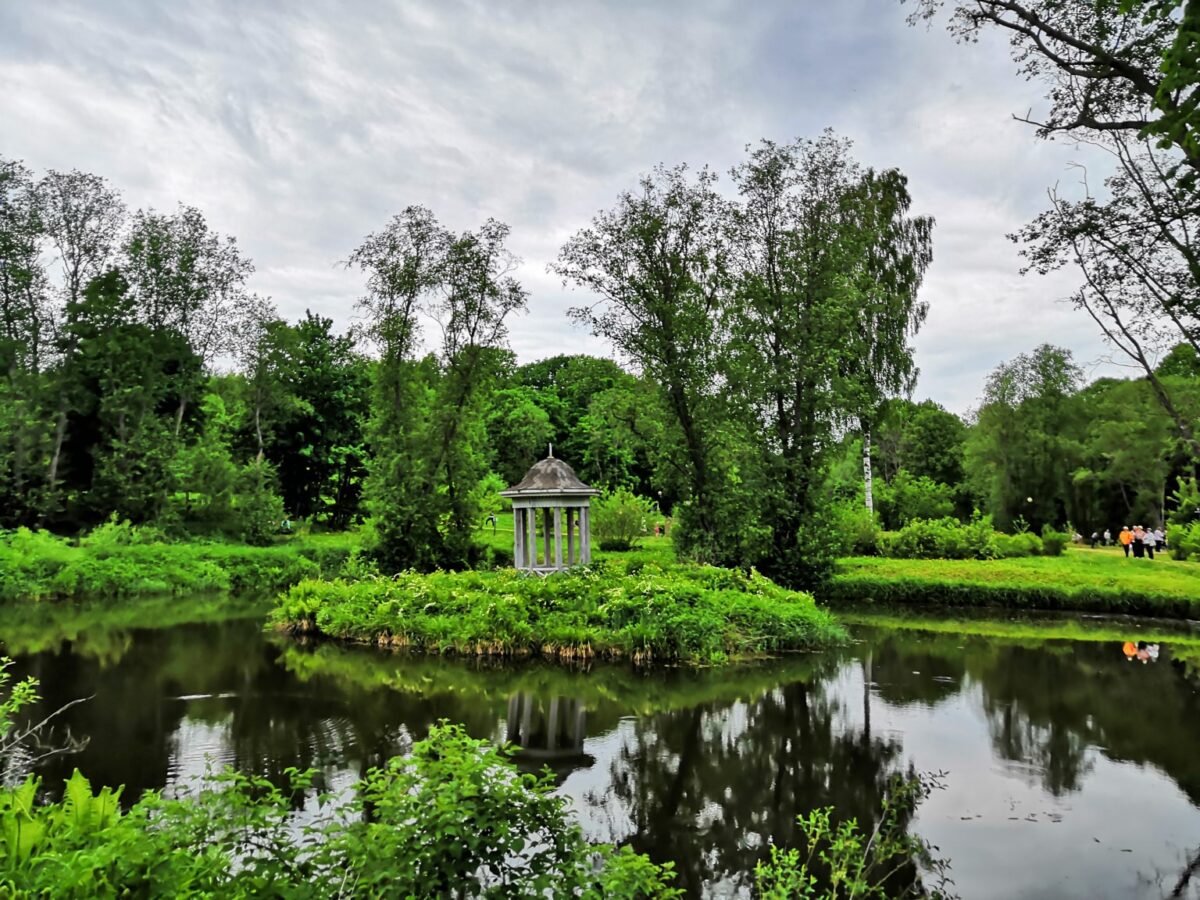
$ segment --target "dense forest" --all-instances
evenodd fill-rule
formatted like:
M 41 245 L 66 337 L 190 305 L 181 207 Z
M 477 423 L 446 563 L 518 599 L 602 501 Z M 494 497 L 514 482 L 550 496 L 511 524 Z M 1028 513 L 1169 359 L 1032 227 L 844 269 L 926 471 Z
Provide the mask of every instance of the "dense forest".
M 608 341 L 624 364 L 588 356 L 555 356 L 520 366 L 506 342 L 508 319 L 526 305 L 503 224 L 490 220 L 474 231 L 452 232 L 423 207 L 406 208 L 343 261 L 364 278 L 354 326 L 343 332 L 318 312 L 289 323 L 251 289 L 252 265 L 233 238 L 215 233 L 195 207 L 130 212 L 104 178 L 79 172 L 34 174 L 17 161 L 0 161 L 0 527 L 38 527 L 73 535 L 114 517 L 177 536 L 267 541 L 285 519 L 336 530 L 366 522 L 374 554 L 385 569 L 461 567 L 478 561 L 474 529 L 551 442 L 587 482 L 607 490 L 625 488 L 660 505 L 681 554 L 722 564 L 753 565 L 788 583 L 804 583 L 836 554 L 845 521 L 871 515 L 887 530 L 920 519 L 987 514 L 1003 530 L 1069 526 L 1082 531 L 1161 521 L 1181 478 L 1195 474 L 1191 446 L 1177 423 L 1196 420 L 1199 367 L 1193 347 L 1181 343 L 1142 378 L 1085 382 L 1069 351 L 1046 344 L 1003 364 L 986 380 L 978 408 L 964 418 L 911 396 L 917 373 L 910 344 L 927 311 L 916 295 L 932 256 L 933 220 L 914 214 L 903 174 L 860 167 L 848 142 L 827 132 L 815 140 L 753 146 L 724 186 L 709 170 L 658 167 L 566 243 L 552 268 L 585 304 L 564 312 Z

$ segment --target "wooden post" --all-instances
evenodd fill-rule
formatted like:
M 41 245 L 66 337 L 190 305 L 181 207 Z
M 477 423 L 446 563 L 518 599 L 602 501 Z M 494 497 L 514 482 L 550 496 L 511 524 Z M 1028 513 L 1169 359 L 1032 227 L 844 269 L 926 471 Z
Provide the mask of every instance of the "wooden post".
M 588 506 L 584 506 L 581 510 L 581 520 L 580 524 L 581 534 L 581 562 L 588 565 L 591 561 L 590 542 L 590 510 Z
M 567 567 L 575 566 L 575 508 L 568 506 L 565 511 L 566 515 L 567 551 Z
M 537 562 L 537 522 L 536 509 L 531 507 L 526 509 L 526 525 L 528 529 L 528 545 L 526 548 L 527 568 L 531 569 L 535 567 Z
M 514 507 L 514 540 L 513 553 L 514 567 L 518 568 L 522 568 L 524 563 L 523 554 L 523 510 Z
M 547 568 L 552 565 L 552 549 L 551 526 L 551 511 L 548 507 L 543 509 L 543 524 L 545 540 L 544 547 L 544 564 Z
M 554 521 L 555 568 L 561 570 L 563 567 L 562 538 L 562 509 L 556 506 L 553 511 Z

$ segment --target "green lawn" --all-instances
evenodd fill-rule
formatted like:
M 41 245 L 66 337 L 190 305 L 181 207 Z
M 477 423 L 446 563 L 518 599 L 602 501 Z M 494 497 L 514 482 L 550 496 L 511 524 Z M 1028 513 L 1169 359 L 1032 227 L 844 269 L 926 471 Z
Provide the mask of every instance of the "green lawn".
M 1124 612 L 1200 619 L 1200 563 L 1175 561 L 1162 553 L 1153 560 L 1126 558 L 1118 548 L 1070 550 L 1062 557 L 1036 557 L 995 560 L 906 560 L 858 557 L 842 560 L 831 586 L 822 594 L 826 599 L 905 604 L 962 606 L 991 605 L 1017 608 L 1071 609 L 1104 612 Z

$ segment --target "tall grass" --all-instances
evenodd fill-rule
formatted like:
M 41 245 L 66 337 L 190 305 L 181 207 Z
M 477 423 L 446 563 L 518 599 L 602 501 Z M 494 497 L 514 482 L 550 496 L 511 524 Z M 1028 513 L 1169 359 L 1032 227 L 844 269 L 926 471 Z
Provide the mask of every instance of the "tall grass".
M 0 602 L 127 597 L 156 594 L 197 594 L 224 591 L 268 593 L 278 591 L 305 578 L 336 574 L 352 551 L 352 539 L 341 536 L 297 538 L 265 548 L 215 542 L 166 543 L 154 532 L 119 525 L 105 526 L 80 541 L 69 541 L 44 532 L 21 529 L 0 534 Z
M 844 640 L 845 633 L 828 612 L 818 608 L 810 595 L 786 590 L 759 575 L 699 566 L 660 567 L 647 565 L 630 574 L 602 566 L 543 577 L 512 571 L 412 574 L 358 581 L 304 581 L 285 592 L 271 617 L 280 630 L 425 652 L 491 656 L 541 656 L 558 659 L 627 658 L 636 662 L 673 661 L 704 663 L 817 647 Z
M 980 606 L 1138 614 L 1180 618 L 1200 618 L 1200 564 L 1174 561 L 1161 557 L 1152 561 L 1096 552 L 1074 551 L 1062 556 L 996 560 L 931 560 L 856 558 L 842 560 L 832 581 L 821 593 L 828 600 L 939 607 Z

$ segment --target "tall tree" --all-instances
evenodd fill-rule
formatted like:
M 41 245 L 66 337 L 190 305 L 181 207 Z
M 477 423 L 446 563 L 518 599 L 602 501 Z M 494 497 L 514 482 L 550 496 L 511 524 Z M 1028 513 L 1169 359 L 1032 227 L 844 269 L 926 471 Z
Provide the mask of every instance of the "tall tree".
M 44 418 L 44 370 L 55 323 L 49 282 L 42 263 L 43 233 L 41 206 L 31 173 L 21 163 L 0 159 L 0 436 L 0 523 L 5 525 L 28 524 L 45 503 L 46 482 L 44 465 L 50 437 Z
M 1154 372 L 1156 356 L 1178 340 L 1195 341 L 1200 320 L 1200 246 L 1196 239 L 1200 222 L 1200 144 L 1197 139 L 1200 74 L 1196 60 L 1198 6 L 1182 0 L 1101 0 L 1067 4 L 1054 0 L 954 0 L 949 27 L 962 40 L 972 40 L 987 29 L 1008 35 L 1022 75 L 1045 86 L 1049 108 L 1041 117 L 1023 116 L 1043 139 L 1061 135 L 1109 152 L 1114 170 L 1104 181 L 1106 196 L 1098 197 L 1084 180 L 1082 196 L 1075 200 L 1055 188 L 1050 191 L 1050 209 L 1018 234 L 1030 259 L 1029 270 L 1044 272 L 1070 264 L 1079 267 L 1083 282 L 1071 299 L 1095 320 L 1105 337 L 1129 361 L 1143 370 L 1157 398 L 1200 468 L 1200 446 L 1194 422 L 1181 415 L 1177 403 Z M 915 18 L 932 18 L 943 5 L 942 0 L 918 0 Z
M 460 566 L 470 561 L 478 481 L 485 471 L 482 390 L 506 337 L 506 318 L 526 303 L 525 291 L 511 275 L 519 261 L 504 247 L 510 229 L 491 219 L 475 232 L 450 233 L 423 207 L 409 207 L 382 231 L 371 235 L 351 256 L 350 264 L 366 272 L 369 289 L 360 306 L 367 312 L 367 331 L 380 350 L 371 423 L 372 463 L 367 495 L 379 538 L 377 555 L 388 569 Z M 422 317 L 434 321 L 440 330 L 439 355 L 417 357 Z
M 915 385 L 917 372 L 909 339 L 918 331 L 927 313 L 927 304 L 916 298 L 932 256 L 932 217 L 908 215 L 911 203 L 905 176 L 895 169 L 878 172 L 867 170 L 852 197 L 860 261 L 857 289 L 860 296 L 855 333 L 856 345 L 843 356 L 844 371 L 857 396 L 858 416 L 862 436 L 865 504 L 868 511 L 873 512 L 871 449 L 872 426 L 881 404 L 890 397 L 910 394 Z
M 715 446 L 722 416 L 718 390 L 718 358 L 723 342 L 720 298 L 727 285 L 727 253 L 722 229 L 726 205 L 715 189 L 716 176 L 704 169 L 692 177 L 685 167 L 659 167 L 641 180 L 638 190 L 622 193 L 614 207 L 598 214 L 590 225 L 566 241 L 552 269 L 565 280 L 593 293 L 595 302 L 571 309 L 570 315 L 610 341 L 649 380 L 660 386 L 681 453 L 669 455 L 672 476 L 680 483 L 685 500 L 682 523 L 692 551 L 703 558 L 718 558 L 724 547 L 717 532 L 730 518 L 719 509 L 722 479 Z
M 51 171 L 42 179 L 38 190 L 45 230 L 56 251 L 61 271 L 61 288 L 65 319 L 58 348 L 63 362 L 69 362 L 75 351 L 75 315 L 82 301 L 85 287 L 104 273 L 113 261 L 125 220 L 125 208 L 118 194 L 99 176 L 74 170 L 66 173 Z M 72 400 L 64 386 L 59 385 L 58 404 L 48 478 L 50 491 L 54 492 L 58 482 L 63 448 Z
M 252 307 L 245 285 L 254 265 L 240 253 L 234 238 L 221 236 L 210 229 L 202 213 L 194 207 L 183 206 L 171 216 L 150 211 L 138 211 L 134 216 L 124 249 L 122 269 L 138 307 L 140 320 L 153 331 L 173 330 L 182 335 L 207 369 L 219 357 L 236 349 L 236 340 L 249 319 Z M 173 432 L 178 438 L 187 408 L 194 398 L 187 390 L 179 393 Z

